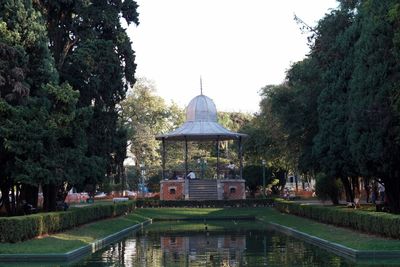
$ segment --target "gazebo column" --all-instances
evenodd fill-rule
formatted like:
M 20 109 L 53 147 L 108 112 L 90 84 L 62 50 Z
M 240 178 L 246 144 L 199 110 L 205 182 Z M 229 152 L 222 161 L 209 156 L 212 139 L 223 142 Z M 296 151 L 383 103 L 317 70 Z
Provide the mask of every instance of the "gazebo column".
M 240 179 L 243 179 L 243 149 L 242 142 L 242 138 L 240 135 L 239 140 L 239 154 L 240 170 Z
M 217 169 L 217 179 L 219 179 L 220 175 L 220 166 L 219 162 L 220 154 L 220 146 L 219 135 L 217 138 L 217 167 L 216 165 Z
M 186 136 L 185 139 L 185 179 L 188 174 L 188 142 Z
M 162 138 L 162 179 L 165 180 L 165 171 L 166 155 L 165 138 Z

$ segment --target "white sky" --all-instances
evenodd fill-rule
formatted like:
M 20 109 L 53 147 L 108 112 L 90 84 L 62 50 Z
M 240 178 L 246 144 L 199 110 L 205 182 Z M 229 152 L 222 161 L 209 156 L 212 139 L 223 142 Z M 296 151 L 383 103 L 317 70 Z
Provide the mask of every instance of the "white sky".
M 285 73 L 291 64 L 304 58 L 308 51 L 306 36 L 302 34 L 293 18 L 295 14 L 308 24 L 314 26 L 330 9 L 339 6 L 335 0 L 180 0 L 138 0 L 140 26 L 130 26 L 128 30 L 136 55 L 137 70 L 136 77 L 145 77 L 155 82 L 158 94 L 168 101 L 172 100 L 182 107 L 186 106 L 192 98 L 200 93 L 200 74 L 203 80 L 203 93 L 213 99 L 219 111 L 258 112 L 260 99 L 259 90 L 266 85 L 282 83 Z

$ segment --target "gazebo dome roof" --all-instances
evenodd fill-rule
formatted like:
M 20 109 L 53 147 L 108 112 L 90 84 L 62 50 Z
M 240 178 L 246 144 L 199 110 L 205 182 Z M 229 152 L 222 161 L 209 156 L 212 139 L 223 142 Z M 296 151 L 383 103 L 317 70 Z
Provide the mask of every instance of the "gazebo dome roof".
M 188 105 L 186 109 L 186 120 L 187 122 L 192 121 L 206 121 L 217 122 L 217 111 L 216 106 L 211 98 L 201 94 L 192 99 Z
M 201 94 L 192 99 L 189 103 L 186 109 L 186 122 L 174 131 L 156 136 L 157 140 L 185 141 L 218 140 L 236 140 L 247 136 L 247 135 L 230 131 L 218 123 L 217 112 L 216 106 L 211 98 Z

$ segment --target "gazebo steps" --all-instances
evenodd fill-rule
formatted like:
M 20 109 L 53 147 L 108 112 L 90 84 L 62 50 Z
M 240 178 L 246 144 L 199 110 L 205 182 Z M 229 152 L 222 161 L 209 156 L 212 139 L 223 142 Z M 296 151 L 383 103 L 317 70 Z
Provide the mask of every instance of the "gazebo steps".
M 217 181 L 215 180 L 200 180 L 196 179 L 194 180 L 190 180 L 189 187 L 189 199 L 192 200 L 216 200 L 218 199 L 217 186 Z

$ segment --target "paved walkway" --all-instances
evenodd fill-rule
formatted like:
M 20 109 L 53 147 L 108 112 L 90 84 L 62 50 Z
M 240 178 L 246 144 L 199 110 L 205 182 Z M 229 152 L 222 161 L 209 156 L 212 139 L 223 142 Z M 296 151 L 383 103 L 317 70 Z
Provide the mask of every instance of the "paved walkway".
M 299 200 L 293 200 L 294 202 L 299 203 L 314 205 L 318 205 L 331 206 L 333 205 L 331 201 L 323 201 L 316 199 L 301 199 Z M 371 204 L 373 203 L 368 203 L 364 200 L 360 200 L 360 204 L 362 205 Z M 340 200 L 339 203 L 341 205 L 347 205 L 347 202 L 343 200 Z

